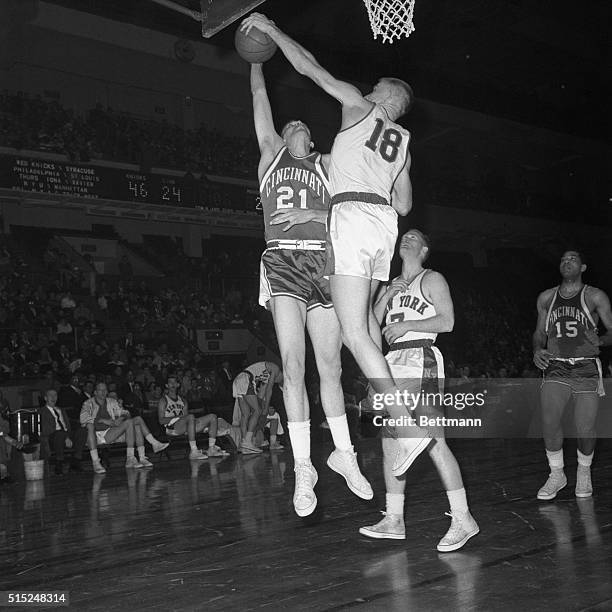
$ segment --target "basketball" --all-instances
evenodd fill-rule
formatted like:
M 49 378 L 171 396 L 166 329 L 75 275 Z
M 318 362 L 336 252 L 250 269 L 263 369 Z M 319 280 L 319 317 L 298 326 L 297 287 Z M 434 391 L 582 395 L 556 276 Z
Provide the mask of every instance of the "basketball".
M 268 35 L 253 27 L 246 35 L 239 27 L 236 31 L 235 36 L 235 47 L 239 55 L 245 60 L 250 63 L 262 63 L 270 59 L 276 51 L 277 46 Z

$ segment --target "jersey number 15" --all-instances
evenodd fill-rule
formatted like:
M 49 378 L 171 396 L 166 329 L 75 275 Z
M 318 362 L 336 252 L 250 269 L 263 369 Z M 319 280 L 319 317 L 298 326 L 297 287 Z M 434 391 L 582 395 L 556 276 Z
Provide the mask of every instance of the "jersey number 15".
M 576 337 L 578 333 L 577 326 L 577 321 L 566 321 L 562 322 L 556 322 L 555 327 L 557 331 L 556 337 L 559 338 L 566 337 L 571 338 Z M 563 328 L 565 328 L 565 333 L 563 333 Z

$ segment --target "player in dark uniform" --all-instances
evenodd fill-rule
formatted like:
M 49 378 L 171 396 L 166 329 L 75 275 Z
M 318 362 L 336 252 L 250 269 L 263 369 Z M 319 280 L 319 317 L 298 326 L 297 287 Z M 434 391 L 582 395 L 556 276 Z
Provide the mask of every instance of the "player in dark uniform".
M 578 498 L 590 497 L 592 493 L 590 468 L 596 440 L 595 428 L 599 399 L 603 392 L 602 370 L 598 356 L 600 346 L 612 344 L 612 314 L 608 296 L 599 289 L 585 285 L 581 279 L 586 267 L 584 257 L 579 251 L 570 250 L 563 254 L 560 265 L 561 285 L 542 292 L 537 299 L 538 319 L 533 338 L 534 364 L 544 372 L 541 396 L 544 441 L 550 469 L 549 478 L 537 494 L 539 500 L 552 500 L 568 482 L 564 473 L 562 415 L 569 400 L 573 398 L 578 450 L 578 464 L 575 493 Z M 600 321 L 608 332 L 602 336 L 597 335 Z
M 275 129 L 261 64 L 252 64 L 251 81 L 256 132 L 261 154 L 258 171 L 267 247 L 262 256 L 260 278 L 260 304 L 271 310 L 278 338 L 284 378 L 284 398 L 288 419 L 288 427 L 295 463 L 295 478 L 294 508 L 300 517 L 314 512 L 317 502 L 313 489 L 318 477 L 310 459 L 310 431 L 309 408 L 304 379 L 305 367 L 305 326 L 313 345 L 320 378 L 322 402 L 336 448 L 327 460 L 329 467 L 344 477 L 351 491 L 365 499 L 373 499 L 372 488 L 360 472 L 349 434 L 340 379 L 341 367 L 340 358 L 341 336 L 339 323 L 332 305 L 328 281 L 324 277 L 326 238 L 326 217 L 330 202 L 326 169 L 326 157 L 314 151 L 309 128 L 301 121 L 290 121 L 279 135 Z
M 372 301 L 380 283 L 388 280 L 398 229 L 398 215 L 405 215 L 412 209 L 412 189 L 410 175 L 411 157 L 409 151 L 410 134 L 395 121 L 408 111 L 414 98 L 411 86 L 398 78 L 382 77 L 366 97 L 352 84 L 338 80 L 320 65 L 311 53 L 282 31 L 264 15 L 252 13 L 242 22 L 241 29 L 247 33 L 253 27 L 269 35 L 296 70 L 311 79 L 342 105 L 341 128 L 334 141 L 330 156 L 330 189 L 332 198 L 327 237 L 328 254 L 326 272 L 330 277 L 333 303 L 341 325 L 343 340 L 376 393 L 382 394 L 389 413 L 397 422 L 398 441 L 392 470 L 395 476 L 403 474 L 431 440 L 430 431 L 415 425 L 400 425 L 409 421 L 410 410 L 399 394 L 388 365 L 383 355 L 380 331 L 372 309 Z

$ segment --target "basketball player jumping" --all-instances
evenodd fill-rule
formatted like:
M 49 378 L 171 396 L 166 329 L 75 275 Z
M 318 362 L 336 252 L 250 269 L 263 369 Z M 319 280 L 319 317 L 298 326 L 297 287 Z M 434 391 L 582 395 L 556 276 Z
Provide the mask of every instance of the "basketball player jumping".
M 352 492 L 364 499 L 373 499 L 373 489 L 360 472 L 349 434 L 340 379 L 341 369 L 340 359 L 341 337 L 339 323 L 331 303 L 328 281 L 323 276 L 325 261 L 325 221 L 329 205 L 328 179 L 321 154 L 314 151 L 309 128 L 301 121 L 290 121 L 279 135 L 275 129 L 261 64 L 251 64 L 251 79 L 255 127 L 261 154 L 258 172 L 267 246 L 261 258 L 260 304 L 271 309 L 280 348 L 284 381 L 284 398 L 288 419 L 288 426 L 295 463 L 295 490 L 293 500 L 295 511 L 300 516 L 307 516 L 314 511 L 317 501 L 313 488 L 319 478 L 310 460 L 310 431 L 309 408 L 304 379 L 305 369 L 305 326 L 311 338 L 320 379 L 322 403 L 336 448 L 327 460 L 329 467 L 343 476 Z
M 539 500 L 552 500 L 568 483 L 564 472 L 562 416 L 569 399 L 574 399 L 574 414 L 577 437 L 577 470 L 575 496 L 583 499 L 592 496 L 591 467 L 596 439 L 595 424 L 600 396 L 604 395 L 601 364 L 598 356 L 600 346 L 612 344 L 612 314 L 608 297 L 602 290 L 585 285 L 581 279 L 586 267 L 584 255 L 574 249 L 563 253 L 560 265 L 561 285 L 542 292 L 537 299 L 538 321 L 533 337 L 534 364 L 544 372 L 541 394 L 543 433 L 550 474 L 545 484 L 536 494 Z M 600 320 L 608 332 L 601 337 L 597 334 Z
M 412 208 L 412 192 L 410 178 L 409 132 L 394 122 L 412 106 L 413 94 L 409 84 L 395 78 L 382 78 L 365 98 L 354 85 L 338 80 L 318 64 L 313 55 L 289 37 L 264 15 L 253 13 L 242 22 L 241 28 L 247 32 L 254 26 L 271 37 L 297 71 L 309 77 L 342 104 L 341 130 L 335 138 L 330 157 L 330 192 L 332 196 L 328 230 L 326 274 L 330 275 L 332 299 L 342 330 L 342 338 L 375 391 L 384 395 L 389 413 L 400 422 L 403 417 L 408 423 L 409 411 L 400 399 L 387 363 L 382 353 L 380 329 L 372 311 L 372 300 L 380 281 L 387 281 L 397 236 L 398 213 L 405 216 Z M 393 472 L 397 477 L 405 472 L 414 460 L 427 446 L 430 440 L 428 431 L 415 426 L 397 427 L 398 434 Z
M 385 319 L 384 335 L 390 346 L 386 358 L 397 385 L 411 397 L 422 392 L 443 393 L 444 363 L 440 351 L 433 345 L 438 334 L 452 331 L 454 324 L 454 309 L 447 282 L 440 273 L 422 267 L 430 252 L 429 238 L 418 230 L 412 229 L 401 237 L 399 253 L 402 260 L 402 272 L 380 295 L 374 306 L 374 314 L 380 323 Z M 444 429 L 440 428 L 428 451 L 441 479 L 449 500 L 452 520 L 450 529 L 438 544 L 437 549 L 442 552 L 450 552 L 460 548 L 480 530 L 470 513 L 459 466 L 444 438 Z M 392 474 L 395 446 L 392 429 L 383 429 L 383 468 L 386 487 L 386 514 L 378 524 L 360 528 L 361 535 L 379 539 L 405 539 L 404 508 L 405 474 L 398 478 Z M 416 415 L 438 416 L 439 407 L 421 404 L 415 407 Z

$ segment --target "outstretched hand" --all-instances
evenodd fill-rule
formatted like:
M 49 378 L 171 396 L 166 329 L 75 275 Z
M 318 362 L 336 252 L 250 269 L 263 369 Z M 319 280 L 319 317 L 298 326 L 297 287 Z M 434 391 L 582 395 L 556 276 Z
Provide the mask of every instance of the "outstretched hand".
M 276 210 L 271 213 L 270 225 L 280 225 L 284 223 L 288 224 L 281 229 L 285 232 L 296 225 L 307 223 L 312 220 L 313 216 L 312 211 L 307 209 L 291 208 L 293 209 Z
M 275 27 L 275 23 L 264 15 L 256 12 L 250 15 L 243 20 L 240 26 L 240 30 L 246 34 L 248 34 L 253 27 L 269 35 Z

